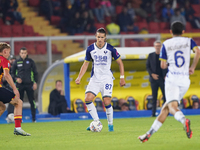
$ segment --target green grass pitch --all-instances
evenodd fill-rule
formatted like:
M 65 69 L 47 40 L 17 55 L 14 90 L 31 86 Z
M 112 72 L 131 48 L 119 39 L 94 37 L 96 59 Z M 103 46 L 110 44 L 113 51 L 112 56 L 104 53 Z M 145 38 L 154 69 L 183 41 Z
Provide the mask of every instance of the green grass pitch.
M 107 120 L 103 119 L 101 121 L 104 126 L 102 132 L 98 133 L 94 133 L 89 131 L 86 131 L 86 127 L 90 124 L 91 120 L 73 121 L 47 122 L 30 123 L 26 123 L 22 124 L 22 128 L 26 131 L 32 134 L 30 137 L 26 137 L 13 135 L 14 124 L 0 124 L 0 150 L 13 150 L 11 149 L 19 150 L 84 150 L 149 150 L 196 150 L 200 149 L 200 115 L 195 116 L 187 116 L 191 121 L 191 127 L 193 131 L 193 135 L 192 139 L 188 139 L 181 123 L 177 122 L 173 117 L 168 117 L 166 121 L 157 133 L 155 133 L 146 143 L 142 143 L 137 139 L 139 135 L 143 134 L 149 129 L 153 122 L 155 118 L 138 118 L 118 119 L 114 119 L 114 132 L 108 132 Z

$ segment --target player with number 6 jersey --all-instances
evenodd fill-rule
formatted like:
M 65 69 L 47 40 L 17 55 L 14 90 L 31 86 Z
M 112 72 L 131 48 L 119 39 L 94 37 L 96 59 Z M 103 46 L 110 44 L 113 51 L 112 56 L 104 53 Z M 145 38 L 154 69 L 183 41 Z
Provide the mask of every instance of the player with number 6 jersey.
M 124 68 L 123 63 L 120 57 L 120 55 L 114 47 L 106 42 L 106 32 L 104 28 L 101 28 L 97 30 L 96 35 L 96 42 L 92 44 L 87 48 L 86 53 L 85 60 L 82 66 L 78 76 L 76 80 L 76 84 L 80 84 L 81 79 L 87 70 L 90 61 L 92 61 L 92 68 L 91 77 L 85 93 L 85 102 L 88 110 L 94 121 L 99 121 L 99 117 L 98 116 L 97 111 L 92 101 L 96 96 L 100 91 L 106 108 L 106 112 L 108 123 L 108 130 L 110 131 L 114 131 L 113 126 L 113 109 L 111 105 L 111 101 L 113 86 L 113 75 L 111 71 L 111 67 L 112 59 L 116 60 L 119 66 L 120 72 L 120 86 L 124 86 L 125 85 L 124 74 Z M 90 130 L 90 127 L 88 127 L 87 130 Z
M 173 115 L 175 119 L 183 124 L 186 134 L 189 139 L 192 138 L 193 133 L 191 129 L 191 124 L 190 120 L 185 117 L 183 113 L 178 107 L 181 100 L 187 91 L 190 85 L 189 75 L 193 74 L 196 67 L 198 63 L 200 55 L 200 50 L 195 43 L 191 38 L 181 37 L 184 32 L 184 25 L 180 22 L 173 22 L 171 26 L 171 30 L 170 31 L 173 37 L 170 39 L 166 40 L 163 44 L 160 55 L 161 64 L 161 68 L 164 69 L 168 67 L 168 72 L 166 76 L 165 83 L 165 91 L 166 101 L 161 110 L 161 112 L 152 125 L 149 131 L 145 134 L 138 137 L 141 142 L 146 142 L 154 133 L 158 131 L 166 119 L 169 113 Z M 195 54 L 191 66 L 190 65 L 190 51 L 193 50 Z
M 189 75 L 190 56 L 191 50 L 194 50 L 197 46 L 193 39 L 186 37 L 174 37 L 170 39 L 169 39 L 164 42 L 162 47 L 161 49 L 160 60 L 167 61 L 168 65 L 169 64 L 168 68 L 168 72 L 166 77 L 166 81 L 164 82 L 172 82 L 176 84 L 181 86 L 190 84 Z M 177 79 L 178 76 L 178 81 Z

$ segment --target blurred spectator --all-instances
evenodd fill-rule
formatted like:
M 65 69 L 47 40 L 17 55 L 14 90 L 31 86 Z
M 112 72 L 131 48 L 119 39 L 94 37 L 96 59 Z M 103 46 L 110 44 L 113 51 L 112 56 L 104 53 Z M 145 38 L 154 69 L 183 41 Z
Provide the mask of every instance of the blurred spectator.
M 112 3 L 114 6 L 124 6 L 126 2 L 126 0 L 113 0 Z
M 190 5 L 190 1 L 186 1 L 185 6 L 185 15 L 186 21 L 190 22 L 190 24 L 191 24 L 193 28 L 197 28 L 200 29 L 200 19 L 199 18 L 194 16 L 195 12 L 192 8 L 191 3 Z
M 131 31 L 138 32 L 138 27 L 134 26 L 134 21 L 133 23 L 131 16 L 127 13 L 127 9 L 128 8 L 124 7 L 122 13 L 121 12 L 118 16 L 118 23 L 120 27 L 120 30 L 124 32 Z
M 109 0 L 102 0 L 101 3 L 101 5 L 104 10 L 106 16 L 110 16 L 114 14 L 115 10 L 115 8 L 114 8 Z
M 182 15 L 181 14 L 179 9 L 177 7 L 175 10 L 175 14 L 172 16 L 170 20 L 170 24 L 172 24 L 172 22 L 177 21 L 181 21 L 179 22 L 183 23 L 184 27 L 186 25 L 186 21 L 184 16 Z
M 118 103 L 120 110 L 123 103 L 127 103 L 127 101 L 125 99 L 121 98 L 120 100 L 119 98 L 119 103 Z
M 74 18 L 75 10 L 75 9 L 72 5 L 70 0 L 66 0 L 64 4 L 64 7 L 62 12 L 60 25 L 59 25 L 62 31 L 67 32 L 68 32 L 68 30 L 70 27 L 70 21 Z
M 40 5 L 40 13 L 45 16 L 48 20 L 50 20 L 52 15 L 53 15 L 53 11 L 52 6 L 53 8 L 51 1 L 52 0 L 41 0 Z
M 53 15 L 57 16 L 61 16 L 61 10 L 62 12 L 61 7 L 61 2 L 58 0 L 52 0 L 53 14 Z
M 135 21 L 136 18 L 134 10 L 132 7 L 131 3 L 129 1 L 127 4 L 127 12 L 131 17 L 133 22 L 134 21 Z
M 69 34 L 73 35 L 77 33 L 83 33 L 84 28 L 82 20 L 80 16 L 80 13 L 78 12 L 76 12 L 74 18 L 70 20 L 70 23 L 68 28 L 67 26 L 67 30 Z
M 174 15 L 174 12 L 172 8 L 171 7 L 170 3 L 167 3 L 165 7 L 163 8 L 162 13 L 162 20 L 166 22 L 170 21 L 171 16 Z
M 120 34 L 120 27 L 117 23 L 116 25 L 116 18 L 114 15 L 111 19 L 111 23 L 106 26 L 106 28 L 108 32 L 109 35 L 116 35 Z M 119 46 L 120 44 L 120 39 L 108 39 L 107 42 L 112 45 L 115 46 Z
M 141 9 L 142 0 L 132 0 L 132 7 L 133 7 L 136 14 L 137 15 L 146 19 L 147 19 L 147 15 L 146 11 L 142 8 Z
M 50 96 L 50 101 L 48 109 L 48 113 L 49 113 L 55 116 L 61 113 L 65 113 L 72 112 L 68 107 L 67 104 L 64 94 L 64 92 L 62 88 L 62 81 L 60 80 L 56 80 L 56 82 L 55 89 L 51 91 Z
M 15 20 L 16 21 L 17 21 L 22 24 L 24 23 L 24 19 L 26 18 L 22 18 L 21 13 L 17 11 L 18 5 L 18 4 L 17 0 L 7 0 L 5 3 L 5 14 L 4 18 L 8 17 L 7 16 L 11 18 L 13 20 L 10 20 L 10 23 L 13 24 Z
M 192 109 L 199 109 L 199 102 L 198 101 L 194 101 L 192 107 Z
M 77 11 L 78 10 L 80 9 L 82 4 L 84 4 L 86 9 L 90 8 L 89 7 L 89 1 L 91 0 L 75 0 L 74 3 L 75 4 L 71 3 L 73 4 Z
M 104 10 L 101 5 L 101 1 L 99 0 L 90 0 L 90 1 L 89 5 L 92 10 L 94 14 L 97 19 L 98 22 L 103 23 L 104 23 Z
M 123 103 L 121 107 L 121 111 L 129 111 L 129 105 L 127 103 Z
M 88 11 L 84 11 L 82 17 L 82 22 L 81 20 L 82 23 L 84 32 L 86 32 L 95 33 L 96 29 L 96 27 L 94 25 L 94 21 L 89 15 Z

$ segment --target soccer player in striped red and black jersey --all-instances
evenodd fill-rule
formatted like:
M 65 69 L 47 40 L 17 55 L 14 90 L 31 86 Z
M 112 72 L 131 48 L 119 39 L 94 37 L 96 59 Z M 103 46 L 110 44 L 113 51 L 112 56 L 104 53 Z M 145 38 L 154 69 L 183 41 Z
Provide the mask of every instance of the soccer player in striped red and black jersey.
M 9 72 L 10 66 L 10 62 L 7 60 L 10 55 L 10 45 L 2 42 L 1 44 L 0 42 L 0 96 L 0 116 L 2 115 L 6 108 L 5 103 L 10 103 L 14 105 L 14 115 L 15 125 L 14 134 L 19 135 L 26 136 L 30 136 L 30 134 L 21 129 L 22 113 L 22 107 L 23 103 L 21 99 L 19 97 L 19 93 L 17 89 Z M 9 83 L 13 90 L 13 92 L 10 91 L 2 87 L 2 79 L 4 76 L 5 80 Z

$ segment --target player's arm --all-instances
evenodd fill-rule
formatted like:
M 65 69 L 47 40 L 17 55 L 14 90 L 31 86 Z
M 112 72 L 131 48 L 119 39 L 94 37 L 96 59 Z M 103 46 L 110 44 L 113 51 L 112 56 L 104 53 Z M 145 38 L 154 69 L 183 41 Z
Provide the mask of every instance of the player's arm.
M 87 70 L 89 63 L 89 61 L 84 61 L 84 62 L 81 68 L 78 76 L 76 80 L 75 79 L 76 84 L 80 84 L 81 79 Z
M 160 56 L 159 60 L 161 61 L 160 66 L 162 69 L 166 69 L 168 67 L 167 60 L 167 56 L 166 52 L 165 45 L 163 44 L 161 49 Z
M 195 47 L 194 47 L 193 51 L 195 52 L 194 59 L 193 57 L 193 62 L 190 68 L 189 69 L 189 73 L 192 74 L 193 74 L 196 67 L 198 63 L 200 55 L 200 50 L 197 46 Z
M 125 85 L 126 83 L 125 84 L 124 73 L 124 66 L 122 61 L 121 58 L 119 58 L 115 61 L 118 63 L 120 72 L 120 85 L 121 87 Z
M 167 66 L 166 60 L 161 60 L 161 68 L 163 69 L 167 69 L 168 65 Z
M 19 93 L 16 87 L 10 74 L 9 73 L 9 69 L 5 68 L 7 69 L 3 69 L 4 73 L 4 77 L 11 87 L 12 87 L 13 91 L 18 98 L 20 97 Z

